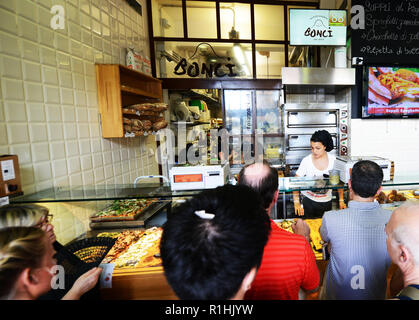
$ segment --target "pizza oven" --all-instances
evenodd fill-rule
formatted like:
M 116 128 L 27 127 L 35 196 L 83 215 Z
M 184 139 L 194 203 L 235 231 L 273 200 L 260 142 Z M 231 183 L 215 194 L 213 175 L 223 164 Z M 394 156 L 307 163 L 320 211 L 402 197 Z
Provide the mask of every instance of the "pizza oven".
M 290 176 L 294 175 L 304 157 L 311 153 L 310 138 L 314 132 L 320 130 L 326 130 L 331 134 L 334 144 L 334 149 L 330 153 L 336 156 L 342 155 L 348 155 L 348 105 L 340 103 L 327 103 L 297 104 L 287 103 L 282 106 L 283 117 L 284 121 L 285 149 L 285 163 L 290 167 Z

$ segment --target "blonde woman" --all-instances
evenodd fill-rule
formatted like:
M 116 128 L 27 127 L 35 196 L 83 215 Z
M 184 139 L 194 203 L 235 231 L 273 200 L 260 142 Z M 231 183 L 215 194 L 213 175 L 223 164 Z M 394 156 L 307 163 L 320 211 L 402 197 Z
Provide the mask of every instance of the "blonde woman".
M 27 227 L 32 226 L 40 228 L 47 233 L 49 238 L 52 243 L 56 242 L 56 237 L 54 231 L 53 225 L 50 223 L 53 217 L 49 212 L 48 208 L 39 205 L 31 204 L 24 204 L 20 205 L 9 205 L 0 207 L 0 229 L 10 227 L 25 226 Z
M 56 238 L 52 224 L 51 225 L 52 216 L 47 208 L 39 205 L 31 204 L 13 204 L 0 207 L 0 230 L 3 229 L 13 227 L 34 227 L 43 230 L 45 233 L 47 238 L 54 249 L 54 253 L 61 250 L 66 250 L 60 243 L 56 241 Z M 51 290 L 45 295 L 40 298 L 44 299 L 57 299 L 76 300 L 80 299 L 82 295 L 94 288 L 101 273 L 102 268 L 92 268 L 92 269 L 81 274 L 75 281 L 73 277 L 66 277 L 65 285 L 67 289 L 61 290 L 59 289 Z
M 53 276 L 50 271 L 56 263 L 54 257 L 55 251 L 45 232 L 36 227 L 14 227 L 0 230 L 0 299 L 5 300 L 34 300 L 51 289 L 51 280 Z

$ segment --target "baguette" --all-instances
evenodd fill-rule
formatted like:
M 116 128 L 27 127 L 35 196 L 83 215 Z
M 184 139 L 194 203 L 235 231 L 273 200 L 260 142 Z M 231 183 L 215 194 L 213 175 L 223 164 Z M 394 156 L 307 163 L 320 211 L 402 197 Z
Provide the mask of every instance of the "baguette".
M 163 120 L 159 121 L 158 121 L 154 123 L 153 124 L 153 130 L 156 131 L 157 131 L 164 128 L 168 125 L 167 121 Z

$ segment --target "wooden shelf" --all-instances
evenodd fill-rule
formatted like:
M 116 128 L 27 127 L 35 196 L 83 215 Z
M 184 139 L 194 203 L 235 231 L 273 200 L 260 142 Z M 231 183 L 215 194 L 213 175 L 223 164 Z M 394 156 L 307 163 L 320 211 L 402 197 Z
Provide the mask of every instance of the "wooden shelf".
M 141 96 L 149 98 L 153 98 L 158 99 L 160 98 L 160 94 L 155 94 L 148 92 L 144 90 L 139 89 L 130 87 L 123 85 L 121 85 L 121 90 L 123 93 Z
M 188 126 L 195 126 L 199 125 L 210 124 L 210 122 L 200 121 L 188 122 L 184 122 L 180 121 L 182 122 L 171 122 L 172 125 L 178 125 L 182 124 Z
M 129 105 L 144 103 L 149 102 L 153 103 L 162 102 L 162 82 L 146 74 L 130 69 L 125 66 L 114 64 L 96 64 L 96 76 L 98 91 L 98 96 L 99 110 L 101 115 L 102 135 L 105 138 L 121 138 L 125 136 L 123 125 L 123 113 L 122 108 Z
M 149 131 L 141 132 L 142 133 L 138 132 L 128 132 L 124 133 L 124 137 L 132 137 L 147 136 L 155 134 L 155 131 L 151 131 L 151 129 L 149 133 Z
M 142 116 L 148 116 L 161 117 L 161 115 L 163 112 L 164 111 L 157 112 L 159 111 L 142 111 L 142 112 L 135 110 L 131 110 L 127 111 L 123 111 L 123 115 L 128 115 L 141 117 Z

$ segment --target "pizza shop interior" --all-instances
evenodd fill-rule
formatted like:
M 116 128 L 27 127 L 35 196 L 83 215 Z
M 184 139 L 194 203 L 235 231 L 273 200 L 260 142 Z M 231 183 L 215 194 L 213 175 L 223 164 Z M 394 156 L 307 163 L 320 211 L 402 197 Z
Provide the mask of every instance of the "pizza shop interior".
M 418 38 L 414 29 L 415 12 L 411 4 L 376 1 L 336 0 L 225 1 L 221 0 L 6 0 L 0 2 L 0 284 L 0 298 L 133 300 L 224 299 L 240 298 L 270 300 L 305 299 L 390 299 L 407 288 L 419 291 L 419 282 L 403 283 L 404 272 L 386 240 L 396 228 L 385 227 L 404 220 L 391 221 L 395 214 L 403 214 L 414 223 L 408 212 L 419 212 L 419 147 L 419 91 Z M 172 271 L 185 265 L 191 278 L 199 261 L 213 261 L 211 256 L 188 261 L 175 241 L 194 243 L 207 241 L 193 230 L 196 222 L 216 223 L 217 209 L 194 208 L 194 200 L 217 196 L 221 207 L 223 196 L 232 199 L 222 214 L 242 208 L 264 208 L 272 228 L 259 236 L 263 243 L 257 263 L 230 293 L 221 297 L 200 289 L 207 296 L 191 296 L 178 283 L 195 282 L 176 278 Z M 53 248 L 58 271 L 50 276 L 65 278 L 68 286 L 43 290 L 21 285 L 22 278 L 17 265 L 12 277 L 5 276 L 12 242 L 28 236 Z M 289 250 L 294 245 L 305 252 L 304 272 L 312 279 L 303 278 L 296 267 L 301 255 Z M 233 234 L 246 225 L 238 219 L 236 229 L 226 230 L 228 241 L 240 247 Z M 234 191 L 253 192 L 235 207 Z M 188 250 L 198 256 L 216 252 L 192 245 Z M 246 172 L 259 166 L 263 167 L 255 181 Z M 76 286 L 88 278 L 94 280 L 84 291 Z M 202 287 L 211 276 L 211 267 L 205 276 L 201 275 Z M 419 238 L 405 231 L 410 245 Z M 169 232 L 171 219 L 180 232 Z M 353 288 L 355 274 L 364 277 Z M 230 259 L 251 259 L 231 253 Z M 268 248 L 271 241 L 279 241 L 273 249 Z M 350 268 L 361 265 L 362 273 Z

